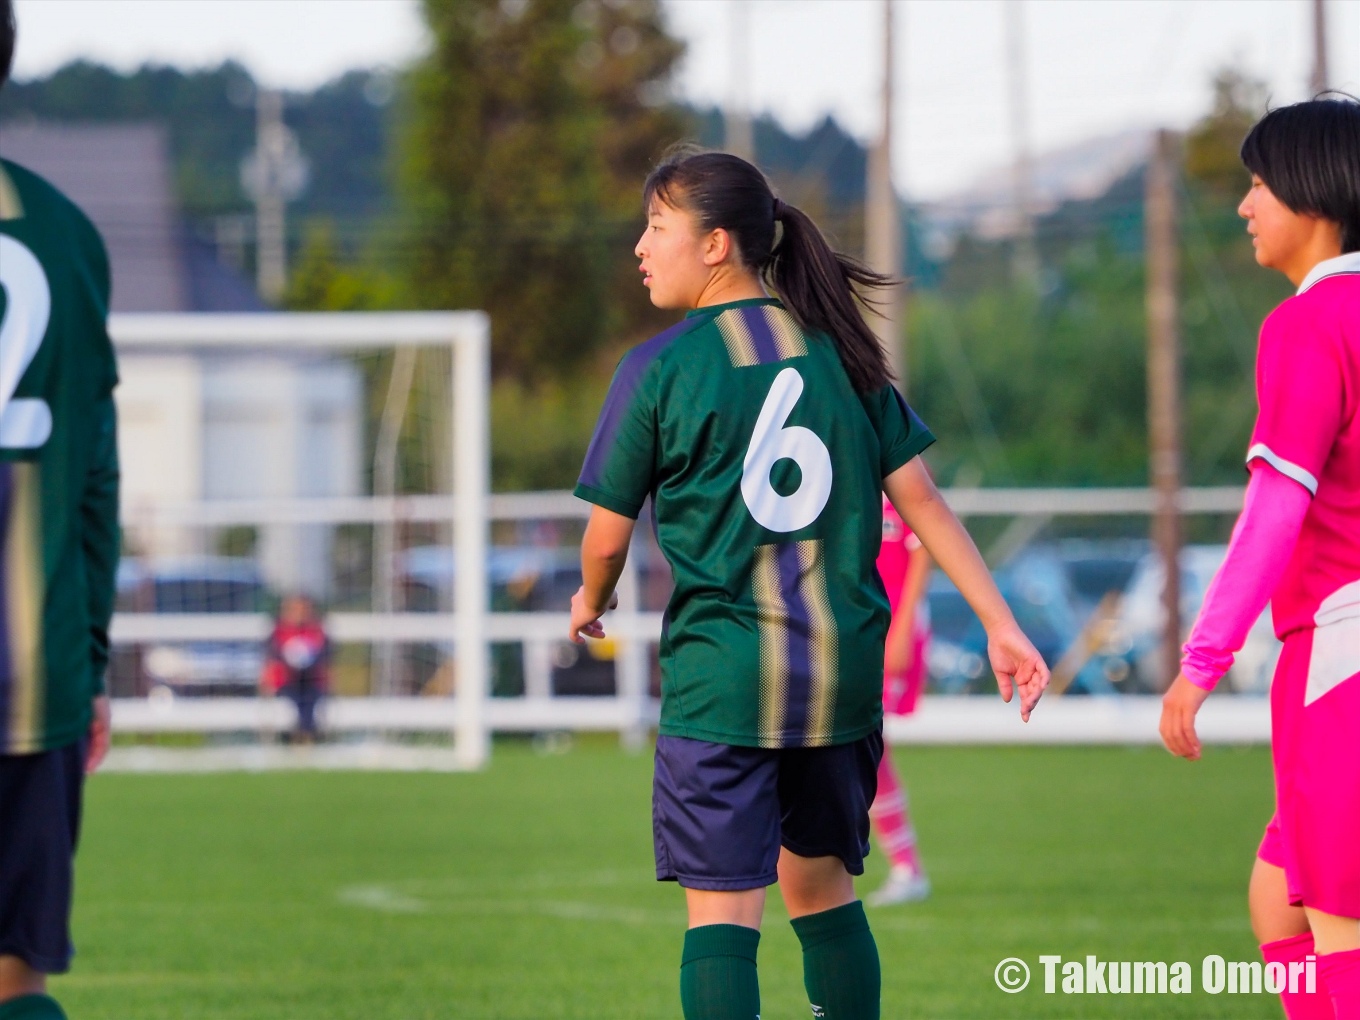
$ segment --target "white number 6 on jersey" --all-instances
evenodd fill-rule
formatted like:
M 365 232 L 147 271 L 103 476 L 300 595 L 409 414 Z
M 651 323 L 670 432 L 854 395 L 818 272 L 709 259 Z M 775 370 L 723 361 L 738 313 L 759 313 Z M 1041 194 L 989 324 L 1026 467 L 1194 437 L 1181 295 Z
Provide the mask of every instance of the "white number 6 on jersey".
M 47 402 L 38 398 L 12 399 L 15 390 L 38 350 L 47 331 L 51 307 L 50 287 L 38 258 L 24 245 L 8 235 L 0 235 L 0 285 L 5 290 L 6 304 L 0 327 L 0 448 L 34 449 L 45 444 L 51 433 L 52 417 Z
M 817 519 L 828 501 L 832 486 L 832 463 L 827 447 L 811 430 L 799 426 L 783 427 L 804 389 L 804 380 L 794 368 L 788 367 L 778 374 L 763 404 L 744 459 L 741 491 L 745 502 L 754 519 L 767 530 L 778 532 L 792 532 L 807 526 Z M 770 483 L 770 473 L 775 463 L 783 458 L 793 460 L 802 472 L 799 488 L 788 496 L 780 495 Z

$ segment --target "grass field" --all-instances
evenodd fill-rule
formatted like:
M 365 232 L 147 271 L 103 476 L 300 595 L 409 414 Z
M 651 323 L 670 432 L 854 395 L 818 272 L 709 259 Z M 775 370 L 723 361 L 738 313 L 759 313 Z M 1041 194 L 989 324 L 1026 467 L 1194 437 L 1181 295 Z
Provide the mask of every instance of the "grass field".
M 75 1020 L 309 1020 L 439 1018 L 679 1018 L 677 973 L 684 919 L 680 890 L 651 878 L 650 759 L 597 743 L 552 756 L 512 743 L 498 745 L 491 770 L 471 775 L 318 774 L 98 776 L 91 783 L 79 866 L 75 969 L 54 985 Z M 1269 995 L 1045 996 L 1037 958 L 1043 953 L 1117 960 L 1189 960 L 1199 988 L 1202 957 L 1257 958 L 1245 913 L 1245 884 L 1256 841 L 1272 804 L 1267 750 L 1215 750 L 1193 767 L 1154 749 L 937 749 L 898 749 L 936 894 L 926 903 L 870 912 L 884 965 L 884 1017 L 1280 1017 L 1277 1001 Z M 767 1020 L 808 1017 L 797 942 L 774 895 L 761 944 L 762 1015 Z M 1027 959 L 1036 977 L 1024 992 L 1007 996 L 993 985 L 993 967 L 1008 955 Z M 860 888 L 870 890 L 884 873 L 876 852 Z

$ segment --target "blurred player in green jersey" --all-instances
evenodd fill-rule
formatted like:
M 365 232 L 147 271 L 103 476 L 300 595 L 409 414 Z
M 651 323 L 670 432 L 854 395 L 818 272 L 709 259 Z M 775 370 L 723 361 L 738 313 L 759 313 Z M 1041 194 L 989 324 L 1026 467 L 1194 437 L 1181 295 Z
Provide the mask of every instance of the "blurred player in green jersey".
M 69 931 L 73 858 L 78 836 L 84 775 L 98 766 L 109 744 L 109 709 L 103 686 L 118 553 L 118 476 L 114 409 L 115 361 L 106 328 L 111 276 L 103 244 L 89 220 L 52 185 L 12 162 L 0 161 L 0 572 L 4 577 L 0 596 L 0 1020 L 51 1020 L 65 1015 L 46 993 L 46 975 L 67 971 L 72 953 Z M 8 76 L 16 38 L 11 0 L 0 0 L 0 86 Z
M 648 225 L 635 251 L 654 305 L 687 312 L 682 322 L 629 352 L 618 367 L 580 476 L 576 495 L 595 504 L 582 546 L 584 584 L 572 602 L 571 637 L 599 637 L 644 499 L 652 498 L 659 543 L 676 582 L 661 639 L 662 703 L 654 782 L 653 823 L 657 877 L 685 887 L 690 920 L 681 963 L 681 997 L 686 1020 L 755 1020 L 760 1010 L 755 958 L 767 887 L 777 881 L 803 949 L 805 984 L 815 1016 L 832 1020 L 878 1018 L 880 977 L 877 949 L 851 877 L 862 873 L 882 745 L 884 643 L 891 612 L 878 570 L 883 492 L 987 626 L 992 666 L 1007 701 L 1017 687 L 1026 720 L 1047 682 L 1048 670 L 1008 609 L 967 533 L 940 498 L 918 456 L 934 439 L 891 384 L 883 351 L 862 317 L 855 288 L 889 282 L 832 250 L 809 217 L 775 197 L 759 169 L 727 153 L 681 152 L 651 173 L 643 196 Z

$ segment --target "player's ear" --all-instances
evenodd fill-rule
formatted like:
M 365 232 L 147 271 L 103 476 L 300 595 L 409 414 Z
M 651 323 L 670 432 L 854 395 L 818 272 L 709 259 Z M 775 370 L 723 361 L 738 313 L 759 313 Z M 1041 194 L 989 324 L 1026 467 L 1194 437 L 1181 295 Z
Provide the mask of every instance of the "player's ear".
M 731 256 L 734 247 L 731 235 L 725 228 L 717 228 L 707 233 L 702 246 L 702 252 L 704 264 L 711 267 L 721 264 Z

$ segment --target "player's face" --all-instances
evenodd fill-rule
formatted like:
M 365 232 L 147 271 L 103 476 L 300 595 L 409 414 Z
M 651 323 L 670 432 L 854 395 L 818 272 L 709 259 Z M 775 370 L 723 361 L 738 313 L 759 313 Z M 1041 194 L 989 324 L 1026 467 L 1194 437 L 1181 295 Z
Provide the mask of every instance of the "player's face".
M 1247 231 L 1252 236 L 1256 260 L 1263 267 L 1285 271 L 1296 259 L 1298 253 L 1309 246 L 1317 228 L 1318 218 L 1290 210 L 1270 189 L 1260 177 L 1253 175 L 1250 189 L 1238 207 L 1238 214 L 1247 220 Z
M 690 309 L 695 307 L 712 274 L 712 268 L 705 257 L 706 249 L 705 240 L 690 214 L 654 198 L 649 209 L 648 224 L 635 249 L 651 300 L 656 307 L 666 309 Z
M 298 626 L 308 622 L 311 615 L 311 607 L 308 600 L 300 597 L 292 597 L 284 600 L 281 609 L 281 618 L 287 625 Z

